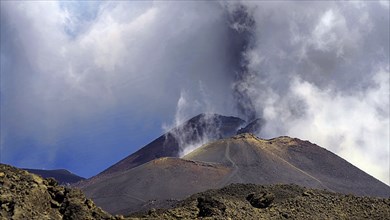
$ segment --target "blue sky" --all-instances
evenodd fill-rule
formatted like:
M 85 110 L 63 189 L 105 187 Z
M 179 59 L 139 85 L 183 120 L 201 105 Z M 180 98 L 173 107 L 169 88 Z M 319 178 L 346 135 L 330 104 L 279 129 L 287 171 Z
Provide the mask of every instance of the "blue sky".
M 287 135 L 311 141 L 337 154 L 365 171 L 389 184 L 389 1 L 315 2 L 211 2 L 125 1 L 103 2 L 83 1 L 79 2 L 1 1 L 1 162 L 21 167 L 53 169 L 64 168 L 85 177 L 94 175 L 153 140 L 173 126 L 201 112 L 211 112 L 248 118 L 248 111 L 268 122 L 258 136 L 266 138 Z M 245 11 L 240 15 L 244 20 L 237 19 L 237 13 Z

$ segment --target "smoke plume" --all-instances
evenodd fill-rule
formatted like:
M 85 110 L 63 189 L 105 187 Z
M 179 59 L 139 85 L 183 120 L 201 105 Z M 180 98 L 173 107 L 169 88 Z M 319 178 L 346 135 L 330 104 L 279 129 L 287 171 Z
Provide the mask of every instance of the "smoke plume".
M 154 138 L 200 113 L 215 113 L 240 117 L 248 122 L 260 117 L 263 124 L 258 136 L 265 138 L 286 135 L 309 140 L 341 156 L 363 170 L 389 184 L 389 132 L 389 1 L 298 1 L 190 1 L 156 2 L 142 1 L 88 2 L 55 2 L 1 1 L 1 91 L 1 134 L 0 161 L 23 167 L 68 168 L 85 176 L 93 175 L 148 143 Z M 205 118 L 206 132 L 177 130 L 175 135 L 182 144 L 183 154 L 204 143 L 214 136 L 218 122 Z M 189 142 L 188 133 L 196 133 L 198 137 Z
M 369 173 L 389 184 L 389 99 L 389 32 L 382 29 L 389 24 L 388 5 L 379 3 L 322 3 L 311 3 L 299 4 L 288 2 L 282 4 L 266 2 L 241 2 L 222 5 L 227 13 L 230 40 L 234 42 L 231 51 L 235 59 L 233 69 L 232 93 L 238 116 L 249 122 L 259 117 L 265 124 L 257 135 L 264 138 L 286 135 L 307 139 L 329 149 Z

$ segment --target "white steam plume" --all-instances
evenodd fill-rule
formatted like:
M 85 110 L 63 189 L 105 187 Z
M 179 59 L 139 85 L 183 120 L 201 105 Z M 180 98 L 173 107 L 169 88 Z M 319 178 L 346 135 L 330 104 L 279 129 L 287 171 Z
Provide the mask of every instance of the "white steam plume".
M 204 144 L 210 141 L 210 140 L 214 140 L 222 136 L 221 130 L 220 129 L 221 123 L 218 118 L 215 117 L 211 110 L 207 108 L 208 104 L 203 103 L 203 106 L 199 101 L 190 99 L 186 92 L 182 91 L 180 97 L 178 101 L 173 125 L 163 125 L 163 131 L 164 129 L 167 135 L 172 135 L 178 143 L 179 147 L 179 157 L 184 156 Z M 197 114 L 202 113 L 195 121 L 190 121 L 186 124 L 185 122 Z M 202 100 L 206 101 L 207 99 L 205 93 Z
M 142 146 L 140 142 L 135 143 L 126 136 L 137 137 L 139 124 L 158 124 L 174 116 L 176 102 L 181 99 L 172 127 L 201 112 L 212 112 L 224 115 L 236 115 L 244 119 L 263 118 L 267 121 L 259 135 L 263 137 L 289 135 L 312 141 L 343 157 L 370 174 L 389 184 L 389 107 L 388 98 L 389 50 L 389 1 L 345 1 L 341 2 L 321 1 L 254 1 L 228 2 L 200 1 L 170 2 L 122 1 L 97 3 L 1 1 L 1 133 L 1 160 L 23 166 L 51 166 L 65 163 L 75 155 L 83 155 L 81 165 L 77 166 L 78 157 L 72 164 L 85 170 L 96 170 L 101 161 L 108 161 L 105 167 L 130 151 L 125 147 L 119 152 L 119 146 Z M 117 136 L 122 130 L 116 125 L 124 123 L 132 135 L 122 135 L 122 142 L 112 141 L 102 144 L 106 139 L 119 140 Z M 72 152 L 65 159 L 64 152 Z
M 266 124 L 258 135 L 267 138 L 284 135 L 307 139 L 334 152 L 368 173 L 388 184 L 390 183 L 389 156 L 389 49 L 389 8 L 377 2 L 320 2 L 313 3 L 307 2 L 298 4 L 291 2 L 278 3 L 264 2 L 241 2 L 248 8 L 255 23 L 251 46 L 242 52 L 241 58 L 246 65 L 243 69 L 241 80 L 236 82 L 250 100 L 258 117 L 264 117 Z
M 239 60 L 235 68 L 235 76 L 232 87 L 239 115 L 245 119 L 262 118 L 267 122 L 258 135 L 267 138 L 284 135 L 307 139 L 334 152 L 368 173 L 389 184 L 389 91 L 389 32 L 386 28 L 389 24 L 388 7 L 376 2 L 371 3 L 337 2 L 303 3 L 243 2 L 241 3 L 228 3 L 224 5 L 229 14 L 229 27 L 239 43 L 237 47 Z

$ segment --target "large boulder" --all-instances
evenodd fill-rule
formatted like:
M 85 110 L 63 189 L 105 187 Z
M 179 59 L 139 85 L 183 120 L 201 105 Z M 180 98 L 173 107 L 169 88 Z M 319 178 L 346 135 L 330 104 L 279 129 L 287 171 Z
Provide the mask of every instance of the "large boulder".
M 116 219 L 95 205 L 91 200 L 87 199 L 79 189 L 69 188 L 58 185 L 58 182 L 52 178 L 44 179 L 39 176 L 27 172 L 27 171 L 15 168 L 4 164 L 0 164 L 0 219 Z

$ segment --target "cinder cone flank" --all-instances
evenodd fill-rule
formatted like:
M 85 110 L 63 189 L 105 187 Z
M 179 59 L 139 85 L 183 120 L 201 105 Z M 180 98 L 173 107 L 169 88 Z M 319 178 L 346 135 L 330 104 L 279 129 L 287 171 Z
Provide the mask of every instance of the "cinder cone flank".
M 101 179 L 91 184 L 81 187 L 83 191 L 99 205 L 109 212 L 122 214 L 146 209 L 152 207 L 164 207 L 169 199 L 182 199 L 194 193 L 208 189 L 219 188 L 232 183 L 276 184 L 281 183 L 288 184 L 292 183 L 307 187 L 325 189 L 335 192 L 348 193 L 359 195 L 385 197 L 390 197 L 390 187 L 355 167 L 336 155 L 310 142 L 288 137 L 281 137 L 268 140 L 260 139 L 252 134 L 243 133 L 229 138 L 219 140 L 206 144 L 182 158 L 160 158 L 123 172 L 119 172 L 107 179 Z

